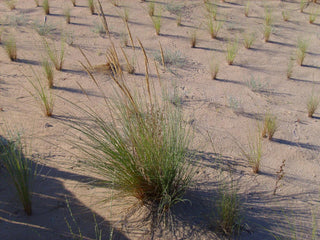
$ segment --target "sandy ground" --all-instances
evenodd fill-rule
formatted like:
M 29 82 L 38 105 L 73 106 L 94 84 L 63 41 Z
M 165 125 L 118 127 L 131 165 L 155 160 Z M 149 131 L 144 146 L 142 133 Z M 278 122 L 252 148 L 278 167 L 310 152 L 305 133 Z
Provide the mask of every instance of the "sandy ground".
M 103 5 L 112 37 L 118 49 L 126 29 L 120 16 L 126 8 L 129 14 L 129 24 L 136 48 L 134 52 L 130 45 L 124 49 L 136 65 L 136 74 L 125 76 L 130 83 L 140 86 L 144 79 L 143 55 L 138 46 L 137 37 L 141 40 L 151 61 L 159 52 L 159 41 L 165 50 L 180 54 L 181 63 L 161 68 L 161 80 L 180 91 L 182 107 L 195 133 L 194 147 L 198 169 L 194 188 L 186 194 L 192 203 L 179 204 L 173 211 L 176 224 L 174 233 L 169 231 L 158 236 L 159 239 L 219 239 L 215 232 L 209 229 L 210 217 L 214 215 L 214 206 L 221 169 L 232 173 L 233 179 L 239 184 L 239 194 L 242 201 L 243 231 L 239 239 L 274 239 L 272 233 L 280 232 L 292 238 L 295 231 L 298 239 L 311 239 L 312 225 L 319 220 L 320 205 L 319 200 L 320 164 L 319 160 L 320 142 L 320 115 L 316 113 L 313 119 L 307 117 L 306 102 L 311 93 L 319 96 L 320 58 L 320 44 L 319 19 L 309 25 L 309 13 L 319 9 L 319 4 L 310 4 L 301 14 L 298 1 L 251 1 L 249 17 L 244 16 L 245 1 L 240 0 L 218 1 L 218 20 L 224 22 L 217 39 L 212 39 L 207 31 L 203 1 L 198 0 L 182 1 L 155 1 L 157 15 L 161 7 L 162 23 L 160 36 L 156 36 L 151 20 L 147 12 L 149 3 L 136 0 L 120 0 L 120 6 L 116 7 L 104 0 Z M 77 226 L 70 216 L 70 208 L 84 237 L 88 239 L 95 239 L 95 225 L 94 216 L 103 233 L 103 239 L 108 239 L 113 228 L 113 239 L 150 239 L 146 225 L 140 222 L 137 215 L 125 222 L 124 216 L 133 199 L 118 200 L 105 203 L 101 201 L 104 197 L 113 195 L 113 191 L 90 184 L 95 177 L 84 169 L 74 154 L 76 150 L 68 144 L 68 137 L 72 132 L 67 124 L 73 121 L 86 121 L 86 117 L 79 113 L 67 100 L 80 105 L 96 106 L 103 102 L 103 97 L 79 63 L 85 61 L 78 48 L 82 49 L 94 65 L 105 64 L 104 54 L 110 43 L 107 35 L 100 35 L 94 32 L 95 26 L 100 23 L 99 16 L 90 14 L 85 0 L 77 0 L 77 6 L 73 8 L 70 1 L 50 0 L 51 12 L 47 19 L 47 24 L 55 28 L 45 38 L 59 46 L 61 32 L 66 33 L 70 44 L 66 47 L 65 60 L 62 72 L 55 71 L 55 102 L 53 118 L 44 117 L 39 105 L 29 93 L 33 89 L 27 79 L 33 75 L 30 67 L 41 73 L 41 62 L 45 54 L 41 38 L 34 28 L 35 23 L 42 25 L 44 17 L 43 9 L 35 6 L 33 0 L 18 0 L 15 10 L 10 11 L 3 0 L 0 3 L 0 18 L 5 29 L 2 40 L 13 33 L 17 41 L 18 60 L 12 63 L 6 54 L 3 43 L 0 49 L 0 90 L 1 124 L 32 138 L 32 154 L 39 162 L 40 173 L 35 182 L 32 217 L 26 216 L 4 170 L 0 168 L 0 239 L 71 239 L 70 231 L 65 221 L 69 222 L 74 232 L 78 234 Z M 242 156 L 238 145 L 247 146 L 249 135 L 253 133 L 266 112 L 276 114 L 278 125 L 273 141 L 263 140 L 263 155 L 260 174 L 253 174 L 246 160 Z M 298 38 L 306 39 L 309 44 L 306 58 L 303 66 L 294 65 L 292 79 L 287 79 L 286 74 L 289 57 L 295 54 Z M 269 42 L 265 43 L 262 34 L 265 6 L 272 8 L 273 31 Z M 233 65 L 228 65 L 225 60 L 227 42 L 233 39 L 239 39 L 239 50 Z M 257 39 L 250 50 L 243 48 L 243 32 L 256 32 Z M 272 195 L 278 170 L 285 159 L 285 176 L 276 195 Z M 108 96 L 112 91 L 109 77 L 103 74 L 95 74 L 102 83 L 102 89 Z M 182 5 L 182 26 L 176 26 L 176 15 L 167 10 L 171 6 Z M 211 80 L 209 66 L 212 59 L 219 63 L 220 69 L 216 80 Z M 63 10 L 68 6 L 71 10 L 71 24 L 65 24 Z M 196 29 L 198 41 L 196 48 L 190 48 L 190 36 Z M 283 21 L 281 13 L 285 8 L 291 16 L 288 22 Z M 254 91 L 247 84 L 252 78 L 260 87 Z M 151 63 L 151 76 L 156 79 L 156 71 Z M 80 89 L 79 85 L 86 90 L 89 99 Z M 211 145 L 208 136 L 213 139 Z M 313 213 L 317 221 L 312 220 Z M 69 210 L 66 199 L 70 202 Z

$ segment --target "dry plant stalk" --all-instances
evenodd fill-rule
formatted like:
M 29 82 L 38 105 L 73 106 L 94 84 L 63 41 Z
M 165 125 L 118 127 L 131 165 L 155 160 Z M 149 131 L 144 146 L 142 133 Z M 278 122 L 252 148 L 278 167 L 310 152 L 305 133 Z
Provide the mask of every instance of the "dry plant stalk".
M 161 56 L 162 64 L 164 67 L 164 72 L 166 69 L 165 62 L 164 53 L 161 43 L 159 42 Z
M 277 176 L 277 177 L 273 193 L 273 195 L 275 195 L 278 188 L 279 190 L 280 186 L 278 185 L 281 180 L 283 179 L 285 174 L 284 169 L 286 160 L 285 159 L 282 161 L 282 165 L 281 163 L 279 171 L 276 172 Z
M 125 23 L 128 33 L 132 47 L 133 50 L 135 50 L 135 48 L 132 36 L 128 23 L 128 22 L 125 21 Z

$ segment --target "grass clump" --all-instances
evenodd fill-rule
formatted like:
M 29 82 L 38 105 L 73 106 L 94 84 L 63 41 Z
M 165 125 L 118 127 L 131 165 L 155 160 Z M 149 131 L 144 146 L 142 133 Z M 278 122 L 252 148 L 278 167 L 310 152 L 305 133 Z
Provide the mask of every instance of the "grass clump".
M 208 21 L 207 23 L 207 27 L 211 37 L 213 39 L 217 38 L 218 34 L 218 33 L 221 29 L 223 24 L 223 22 L 219 21 L 214 21 L 213 18 L 210 17 L 206 20 Z
M 4 43 L 5 49 L 7 54 L 11 61 L 16 61 L 17 59 L 17 52 L 16 41 L 14 37 L 12 36 L 10 36 Z
M 319 97 L 317 97 L 313 94 L 311 94 L 307 101 L 307 105 L 308 117 L 312 118 L 319 105 L 320 99 Z
M 76 5 L 76 0 L 71 0 L 72 5 L 75 7 Z
M 10 133 L 10 139 L 5 141 L 1 138 L 0 144 L 1 152 L 0 150 L 1 162 L 7 171 L 14 186 L 18 194 L 18 196 L 24 208 L 24 210 L 27 215 L 32 215 L 32 190 L 34 178 L 36 174 L 36 168 L 31 159 L 29 159 L 27 155 L 26 146 L 23 142 L 20 134 L 14 134 Z
M 45 74 L 48 81 L 48 86 L 49 88 L 53 88 L 53 85 L 54 73 L 52 64 L 46 59 L 42 62 L 42 66 Z
M 42 5 L 45 15 L 49 15 L 50 14 L 50 10 L 49 1 L 48 0 L 44 0 Z
M 247 18 L 249 15 L 250 3 L 251 2 L 247 1 L 244 11 L 244 14 Z
M 64 9 L 64 13 L 65 19 L 67 24 L 70 24 L 71 15 L 70 12 L 70 8 L 66 8 Z
M 154 1 L 151 1 L 148 5 L 148 13 L 150 17 L 154 16 L 155 9 L 155 5 Z
M 219 64 L 214 62 L 213 60 L 210 64 L 210 68 L 211 78 L 213 80 L 217 79 L 217 77 L 219 70 Z
M 92 0 L 88 0 L 88 6 L 89 10 L 92 15 L 94 14 L 95 7 L 94 6 L 94 1 Z
M 282 10 L 282 17 L 284 21 L 289 21 L 290 16 L 288 11 L 284 10 L 283 12 Z
M 40 0 L 34 0 L 36 7 L 39 7 L 40 6 L 39 1 Z
M 309 23 L 312 24 L 314 23 L 318 15 L 318 12 L 316 11 L 312 11 L 309 15 Z
M 35 22 L 34 24 L 34 28 L 39 35 L 42 36 L 46 36 L 55 31 L 56 29 L 57 28 L 53 25 L 46 23 L 43 24 Z
M 300 12 L 302 13 L 307 6 L 308 6 L 308 2 L 305 0 L 300 0 Z
M 171 207 L 179 202 L 183 201 L 183 195 L 190 185 L 193 174 L 192 168 L 188 161 L 188 146 L 190 142 L 187 128 L 180 110 L 165 100 L 160 102 L 159 99 L 167 99 L 163 96 L 158 97 L 153 83 L 149 81 L 148 66 L 148 60 L 143 47 L 140 42 L 145 58 L 146 73 L 145 90 L 140 94 L 134 94 L 136 90 L 132 90 L 123 79 L 121 68 L 115 67 L 111 76 L 115 85 L 116 97 L 109 101 L 105 107 L 111 111 L 113 121 L 109 122 L 101 114 L 88 110 L 92 125 L 73 126 L 83 134 L 81 142 L 77 145 L 83 152 L 85 156 L 85 161 L 92 171 L 96 173 L 107 183 L 112 182 L 116 190 L 120 191 L 122 196 L 131 196 L 138 200 L 142 206 L 148 207 L 151 211 L 153 226 L 157 226 L 170 212 Z M 113 46 L 107 53 L 107 59 L 115 66 L 119 65 L 116 51 Z M 95 82 L 97 80 L 91 75 Z
M 272 140 L 273 136 L 277 129 L 276 117 L 273 114 L 267 113 L 264 118 L 263 122 L 262 133 L 262 137 L 264 138 L 268 137 L 269 140 Z
M 5 4 L 7 5 L 10 10 L 12 10 L 16 9 L 16 1 L 14 0 L 5 0 Z
M 161 14 L 160 12 L 157 16 L 153 16 L 151 17 L 156 33 L 156 35 L 160 35 L 161 26 L 162 26 Z
M 241 201 L 238 195 L 238 191 L 233 180 L 229 182 L 224 182 L 219 185 L 218 194 L 218 198 L 216 202 L 216 212 L 217 210 L 216 217 L 217 215 L 216 224 L 216 228 L 225 235 L 231 237 L 239 234 L 241 226 Z
M 61 41 L 60 52 L 59 52 L 54 44 L 50 45 L 46 39 L 43 39 L 44 48 L 45 48 L 47 55 L 54 65 L 56 69 L 56 70 L 61 71 L 63 66 L 65 50 L 65 42 L 63 38 Z
M 195 48 L 196 47 L 197 39 L 197 32 L 195 31 L 193 31 L 190 36 L 190 42 L 191 48 Z
M 260 165 L 262 156 L 262 140 L 260 136 L 258 134 L 257 136 L 253 136 L 249 137 L 248 143 L 248 147 L 247 149 L 243 149 L 241 146 L 241 150 L 243 155 L 247 160 L 249 165 L 252 169 L 253 173 L 259 173 L 260 169 Z
M 39 102 L 42 108 L 43 112 L 45 116 L 50 117 L 53 115 L 54 100 L 50 87 L 46 87 L 42 78 L 32 69 L 33 73 L 33 78 L 28 78 L 28 80 L 32 87 L 34 91 L 34 92 L 29 91 L 30 94 L 34 97 L 37 102 Z
M 216 4 L 214 3 L 212 3 L 209 1 L 205 3 L 205 6 L 208 16 L 206 17 L 211 18 L 214 20 L 216 20 L 218 11 L 218 8 Z
M 246 49 L 250 49 L 253 44 L 254 43 L 256 39 L 256 34 L 254 33 L 250 33 L 252 34 L 244 34 L 243 39 L 243 43 Z
M 238 40 L 233 40 L 235 41 L 229 41 L 229 43 L 227 45 L 227 54 L 226 59 L 228 64 L 231 65 L 232 65 L 234 61 L 238 51 Z
M 160 51 L 160 52 L 155 54 L 154 59 L 162 65 L 166 67 L 173 67 L 182 68 L 187 62 L 186 58 L 182 56 L 181 52 L 179 51 L 166 50 L 164 51 Z
M 287 76 L 287 79 L 290 79 L 292 77 L 294 64 L 294 58 L 292 57 L 290 57 L 287 67 L 287 74 L 286 72 Z
M 273 29 L 271 25 L 264 25 L 263 34 L 265 42 L 268 42 L 269 40 Z
M 272 12 L 270 8 L 265 8 L 265 13 L 264 22 L 265 20 L 264 24 L 267 26 L 271 26 L 273 21 Z
M 308 47 L 308 43 L 307 41 L 302 39 L 298 39 L 297 48 L 298 48 L 297 51 L 296 60 L 297 58 L 297 63 L 301 66 L 302 66 L 305 58 Z

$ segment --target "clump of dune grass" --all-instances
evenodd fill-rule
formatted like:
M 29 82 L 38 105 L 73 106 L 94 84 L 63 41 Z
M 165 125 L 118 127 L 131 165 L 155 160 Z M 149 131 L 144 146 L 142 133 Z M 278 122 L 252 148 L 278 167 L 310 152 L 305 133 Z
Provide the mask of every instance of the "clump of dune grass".
M 219 31 L 220 31 L 223 24 L 223 22 L 219 21 L 215 21 L 210 17 L 208 18 L 207 19 L 207 27 L 211 37 L 212 38 L 214 39 L 217 38 Z
M 306 54 L 308 47 L 308 43 L 307 41 L 302 39 L 298 39 L 297 47 L 297 49 L 298 47 L 296 56 L 297 62 L 300 66 L 303 65 L 303 64 Z
M 9 57 L 11 61 L 16 61 L 17 59 L 17 52 L 16 41 L 14 37 L 13 36 L 9 36 L 9 38 L 4 42 L 4 46 L 8 56 Z
M 29 92 L 34 98 L 38 103 L 40 103 L 42 109 L 45 116 L 50 117 L 53 115 L 54 100 L 53 95 L 50 88 L 46 86 L 44 79 L 37 73 L 32 69 L 33 77 L 31 78 L 27 78 L 34 91 L 29 91 Z
M 63 66 L 64 61 L 65 47 L 65 41 L 62 37 L 60 47 L 60 51 L 58 51 L 54 43 L 50 45 L 46 39 L 43 39 L 43 42 L 45 50 L 47 54 L 47 55 L 54 65 L 56 70 L 61 71 Z
M 290 15 L 288 11 L 284 10 L 284 12 L 283 10 L 281 14 L 282 14 L 283 21 L 284 20 L 285 21 L 289 21 Z
M 123 21 L 128 22 L 129 20 L 129 10 L 126 8 L 124 8 L 122 17 Z
M 265 20 L 264 24 L 267 26 L 271 26 L 273 21 L 272 12 L 270 8 L 266 7 L 265 9 L 265 13 L 264 22 Z
M 40 6 L 39 1 L 40 0 L 34 0 L 36 7 L 39 7 Z
M 268 42 L 269 40 L 273 29 L 271 25 L 264 25 L 263 34 L 263 35 L 265 42 Z
M 45 14 L 48 15 L 50 14 L 50 11 L 49 0 L 43 0 L 43 2 L 42 6 Z
M 182 24 L 182 15 L 183 14 L 179 13 L 176 18 L 176 22 L 177 26 L 181 26 Z
M 88 0 L 88 6 L 89 10 L 92 15 L 94 14 L 95 7 L 94 6 L 94 1 L 92 0 Z
M 28 152 L 27 146 L 23 141 L 20 133 L 15 134 L 9 131 L 7 131 L 9 135 L 9 139 L 5 141 L 1 139 L 0 144 L 0 148 L 1 164 L 5 167 L 16 190 L 19 198 L 23 206 L 24 210 L 27 215 L 32 215 L 32 192 L 33 184 L 36 173 L 36 166 L 29 157 Z
M 287 67 L 287 74 L 286 72 L 287 76 L 287 79 L 290 79 L 292 77 L 294 64 L 294 58 L 292 57 L 290 57 Z
M 255 33 L 251 33 L 249 34 L 247 33 L 243 35 L 243 43 L 246 49 L 250 49 L 256 39 L 256 35 Z
M 249 137 L 247 150 L 246 150 L 242 152 L 245 157 L 247 160 L 249 165 L 252 169 L 253 173 L 259 173 L 260 169 L 261 160 L 262 156 L 262 140 L 260 136 L 258 134 L 257 136 L 253 136 Z
M 70 24 L 71 15 L 70 12 L 70 8 L 66 8 L 64 9 L 64 13 L 65 19 L 67 24 Z
M 218 11 L 218 8 L 216 4 L 214 3 L 212 3 L 209 1 L 205 3 L 205 7 L 209 18 L 213 18 L 211 19 L 216 20 Z
M 106 31 L 103 25 L 103 24 L 96 22 L 94 22 L 92 32 L 99 34 L 100 36 L 104 36 L 106 33 Z
M 277 129 L 277 125 L 276 118 L 273 114 L 267 113 L 264 118 L 263 122 L 262 131 L 262 137 L 266 138 L 267 136 L 269 140 L 272 140 L 273 136 Z
M 228 64 L 231 65 L 232 65 L 234 61 L 238 51 L 238 41 L 237 39 L 233 41 L 229 41 L 227 45 L 227 54 L 226 59 Z
M 169 49 L 165 49 L 164 51 L 162 50 L 154 55 L 154 59 L 158 62 L 165 67 L 173 67 L 182 68 L 186 65 L 187 61 L 185 57 L 183 56 L 182 55 L 180 51 L 173 51 Z
M 111 122 L 101 114 L 90 109 L 86 111 L 91 119 L 90 125 L 84 124 L 72 126 L 82 134 L 81 139 L 76 145 L 84 154 L 83 158 L 88 167 L 87 169 L 92 171 L 105 181 L 106 185 L 111 181 L 122 196 L 132 196 L 141 204 L 134 204 L 147 207 L 150 211 L 153 227 L 159 226 L 159 222 L 166 219 L 172 207 L 183 200 L 184 193 L 190 185 L 193 174 L 193 169 L 188 160 L 190 156 L 187 149 L 190 142 L 188 130 L 180 110 L 167 101 L 158 101 L 162 99 L 167 99 L 163 96 L 158 96 L 159 92 L 155 91 L 155 87 L 149 78 L 149 61 L 140 40 L 139 42 L 145 58 L 145 92 L 137 94 L 136 89 L 132 89 L 125 80 L 119 65 L 117 53 L 113 46 L 107 52 L 107 59 L 114 66 L 113 71 L 110 75 L 115 85 L 115 97 L 107 102 L 105 108 L 109 117 L 110 111 L 112 116 Z M 91 73 L 94 82 L 98 85 L 97 81 Z
M 309 15 L 309 23 L 312 24 L 314 23 L 318 15 L 318 12 L 316 11 L 312 11 Z
M 129 61 L 129 59 L 123 48 L 120 48 L 125 59 L 126 65 L 125 70 L 130 74 L 134 74 L 135 72 L 134 62 L 133 61 Z
M 52 33 L 56 30 L 56 26 L 52 25 L 48 23 L 42 23 L 34 22 L 34 28 L 37 33 L 41 36 L 46 36 Z
M 161 25 L 162 27 L 161 11 L 157 16 L 153 16 L 151 17 L 153 24 L 153 25 L 155 29 L 156 35 L 160 35 Z
M 75 7 L 76 5 L 76 0 L 71 0 L 72 5 Z
M 245 6 L 244 13 L 244 14 L 247 18 L 249 15 L 250 5 L 250 1 L 248 0 Z
M 307 7 L 308 3 L 306 0 L 300 0 L 300 12 L 302 13 L 306 7 Z
M 150 17 L 154 16 L 155 9 L 155 5 L 154 1 L 151 1 L 148 5 L 148 13 Z
M 109 29 L 106 18 L 104 12 L 102 5 L 100 1 L 101 0 L 97 0 L 98 5 L 96 6 L 98 6 L 97 10 L 102 24 L 105 30 L 105 31 L 108 35 L 110 34 Z
M 112 4 L 116 7 L 119 7 L 119 0 L 110 0 Z
M 197 32 L 195 31 L 193 31 L 190 36 L 190 42 L 191 48 L 195 48 L 196 47 L 197 39 Z
M 49 88 L 53 88 L 53 85 L 54 73 L 52 64 L 46 59 L 44 61 L 43 59 L 42 65 L 44 72 L 48 81 L 48 86 Z
M 316 96 L 312 93 L 309 97 L 307 101 L 307 105 L 308 117 L 312 118 L 319 105 L 320 99 L 320 98 Z
M 218 198 L 215 202 L 215 208 L 217 212 L 215 214 L 216 216 L 215 223 L 210 224 L 215 226 L 217 230 L 223 233 L 223 235 L 230 237 L 238 235 L 240 232 L 241 224 L 242 220 L 241 215 L 241 201 L 238 195 L 238 190 L 235 182 L 231 179 L 228 183 L 225 179 L 219 186 L 218 191 Z
M 10 10 L 14 10 L 16 7 L 16 0 L 5 0 L 5 4 L 7 5 Z
M 217 77 L 219 70 L 219 64 L 214 61 L 211 61 L 210 65 L 210 69 L 211 79 L 213 80 L 217 79 Z

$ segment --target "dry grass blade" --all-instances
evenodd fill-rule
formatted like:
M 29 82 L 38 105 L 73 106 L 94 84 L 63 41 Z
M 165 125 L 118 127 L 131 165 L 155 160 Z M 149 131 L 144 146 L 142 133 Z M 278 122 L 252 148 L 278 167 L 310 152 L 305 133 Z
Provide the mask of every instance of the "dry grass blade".
M 106 32 L 109 36 L 110 37 L 109 27 L 108 26 L 104 12 L 101 4 L 100 0 L 97 0 L 98 4 L 98 7 L 96 7 L 100 18 L 104 28 Z

